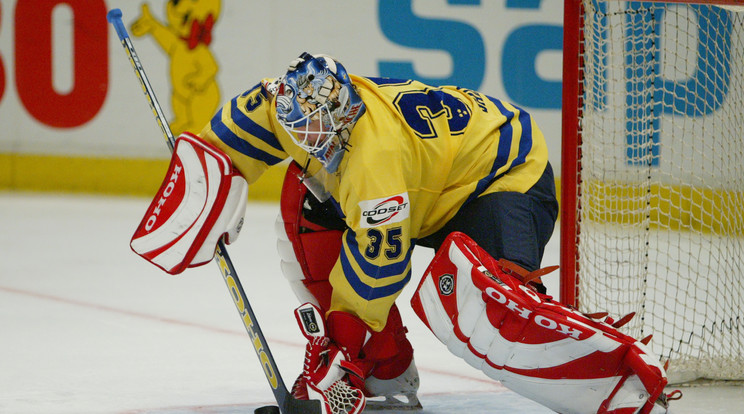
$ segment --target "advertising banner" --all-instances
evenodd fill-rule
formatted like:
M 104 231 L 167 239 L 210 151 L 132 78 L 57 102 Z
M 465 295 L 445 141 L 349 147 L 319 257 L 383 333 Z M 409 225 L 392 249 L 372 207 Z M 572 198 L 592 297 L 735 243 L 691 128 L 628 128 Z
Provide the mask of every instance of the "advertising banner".
M 436 85 L 452 84 L 477 90 L 512 103 L 533 114 L 546 135 L 554 168 L 558 171 L 560 152 L 562 2 L 534 0 L 460 0 L 438 1 L 387 0 L 346 2 L 322 0 L 312 2 L 235 0 L 107 0 L 0 0 L 0 189 L 34 189 L 151 195 L 164 174 L 169 154 L 138 81 L 114 31 L 105 18 L 108 9 L 121 8 L 124 23 L 174 133 L 201 130 L 222 103 L 252 87 L 263 78 L 281 75 L 289 62 L 303 51 L 330 54 L 342 62 L 352 74 L 417 79 Z M 252 197 L 264 197 L 253 188 Z

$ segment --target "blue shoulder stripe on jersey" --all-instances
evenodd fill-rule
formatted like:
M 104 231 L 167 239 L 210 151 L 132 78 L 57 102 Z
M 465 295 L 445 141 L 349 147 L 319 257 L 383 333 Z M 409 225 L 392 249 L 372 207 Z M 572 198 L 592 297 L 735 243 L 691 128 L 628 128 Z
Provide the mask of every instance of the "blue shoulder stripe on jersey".
M 237 107 L 237 97 L 231 101 L 231 116 L 236 125 L 245 131 L 265 142 L 277 150 L 284 151 L 276 136 L 270 131 L 264 128 L 251 119 Z
M 237 151 L 250 157 L 264 162 L 269 166 L 274 165 L 282 161 L 282 159 L 257 148 L 239 137 L 222 122 L 222 113 L 223 109 L 221 108 L 211 120 L 210 125 L 213 132 L 227 145 Z
M 519 112 L 518 119 L 522 127 L 522 133 L 519 137 L 519 150 L 517 156 L 512 162 L 509 168 L 497 176 L 497 171 L 505 165 L 508 161 L 514 133 L 511 123 L 516 114 L 506 108 L 500 100 L 487 96 L 487 97 L 508 120 L 500 129 L 500 138 L 497 152 L 498 151 L 490 172 L 487 176 L 478 181 L 476 188 L 463 205 L 464 205 L 481 195 L 492 183 L 513 168 L 524 163 L 528 154 L 532 148 L 532 133 L 531 118 L 529 114 L 520 108 L 516 107 Z
M 412 83 L 412 80 L 406 79 L 389 78 L 383 77 L 365 77 L 369 80 L 379 86 L 392 86 L 390 85 L 397 86 L 404 85 Z
M 532 120 L 530 115 L 520 107 L 515 106 L 519 112 L 518 118 L 522 128 L 522 134 L 520 138 L 519 151 L 518 155 L 512 164 L 512 167 L 523 164 L 526 160 L 526 158 L 532 149 L 533 140 L 532 139 Z

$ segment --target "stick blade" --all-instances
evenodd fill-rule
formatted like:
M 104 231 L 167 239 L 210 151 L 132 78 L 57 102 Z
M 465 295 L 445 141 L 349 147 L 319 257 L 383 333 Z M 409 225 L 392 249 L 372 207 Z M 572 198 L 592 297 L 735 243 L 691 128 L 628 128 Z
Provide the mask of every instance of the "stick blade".
M 260 407 L 254 410 L 254 414 L 281 414 L 279 408 L 273 405 L 269 405 L 267 406 Z

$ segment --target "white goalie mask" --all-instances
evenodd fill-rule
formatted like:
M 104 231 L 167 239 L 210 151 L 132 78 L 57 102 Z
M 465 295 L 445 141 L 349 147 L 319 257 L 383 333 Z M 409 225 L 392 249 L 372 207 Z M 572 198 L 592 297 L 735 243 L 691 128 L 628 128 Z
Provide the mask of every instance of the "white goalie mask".
M 291 63 L 288 72 L 280 80 L 276 101 L 277 117 L 280 123 L 298 146 L 312 155 L 330 172 L 335 172 L 343 156 L 352 127 L 365 110 L 364 104 L 354 88 L 344 67 L 331 58 L 323 56 L 315 57 L 304 52 L 300 57 Z

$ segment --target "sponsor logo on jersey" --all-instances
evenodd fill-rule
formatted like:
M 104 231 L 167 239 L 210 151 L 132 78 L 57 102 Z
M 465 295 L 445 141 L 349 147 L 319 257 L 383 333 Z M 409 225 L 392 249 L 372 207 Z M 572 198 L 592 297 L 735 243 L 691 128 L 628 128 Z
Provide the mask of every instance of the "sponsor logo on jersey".
M 360 222 L 362 228 L 369 228 L 402 221 L 409 217 L 409 201 L 407 192 L 389 197 L 359 202 L 361 210 L 361 218 Z

